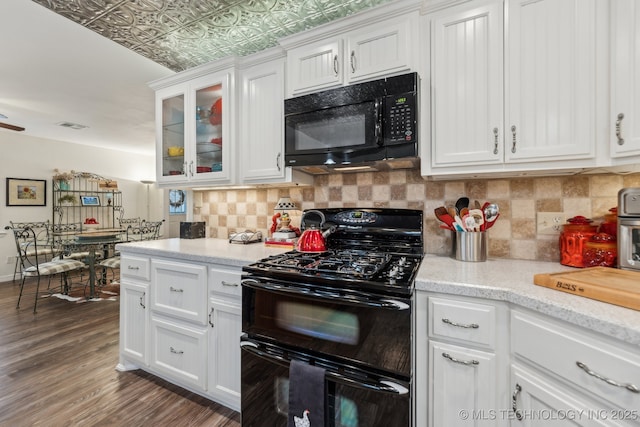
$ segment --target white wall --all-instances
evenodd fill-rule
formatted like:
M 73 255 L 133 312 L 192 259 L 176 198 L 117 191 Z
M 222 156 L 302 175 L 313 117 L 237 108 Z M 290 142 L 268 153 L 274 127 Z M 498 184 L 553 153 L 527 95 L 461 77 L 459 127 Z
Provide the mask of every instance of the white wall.
M 155 180 L 155 157 L 98 148 L 32 137 L 17 132 L 0 129 L 0 216 L 0 232 L 5 233 L 4 227 L 11 221 L 34 221 L 52 219 L 52 188 L 51 178 L 56 168 L 63 172 L 73 170 L 77 172 L 91 172 L 118 181 L 118 186 L 123 194 L 124 217 L 145 217 L 147 206 L 147 188 L 140 180 Z M 47 179 L 47 198 L 45 207 L 6 207 L 6 181 L 9 178 Z M 0 235 L 0 282 L 12 280 L 15 258 L 15 243 L 11 234 Z M 163 209 L 163 193 L 155 185 L 151 185 L 149 191 L 150 219 L 159 220 L 168 216 Z M 8 257 L 12 258 L 9 264 Z

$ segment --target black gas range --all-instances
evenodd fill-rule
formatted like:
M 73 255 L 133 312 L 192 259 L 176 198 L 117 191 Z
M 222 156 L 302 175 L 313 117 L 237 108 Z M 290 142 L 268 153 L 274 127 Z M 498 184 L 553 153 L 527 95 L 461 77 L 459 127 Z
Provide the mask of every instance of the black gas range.
M 335 230 L 326 237 L 327 252 L 315 253 L 292 251 L 262 259 L 243 268 L 242 409 L 242 426 L 286 426 L 289 418 L 303 414 L 289 414 L 287 397 L 289 364 L 294 360 L 326 369 L 325 399 L 327 407 L 323 426 L 356 425 L 409 427 L 411 418 L 411 326 L 413 285 L 423 254 L 423 211 L 403 209 L 364 209 L 322 209 L 303 212 L 301 229 L 313 226 Z M 349 408 L 348 413 L 339 408 Z

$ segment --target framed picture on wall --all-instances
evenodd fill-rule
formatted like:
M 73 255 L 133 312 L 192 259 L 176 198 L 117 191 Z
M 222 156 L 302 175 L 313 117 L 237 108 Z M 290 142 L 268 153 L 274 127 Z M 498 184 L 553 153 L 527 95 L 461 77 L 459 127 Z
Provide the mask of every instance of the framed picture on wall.
M 46 180 L 14 178 L 6 178 L 6 206 L 46 206 Z

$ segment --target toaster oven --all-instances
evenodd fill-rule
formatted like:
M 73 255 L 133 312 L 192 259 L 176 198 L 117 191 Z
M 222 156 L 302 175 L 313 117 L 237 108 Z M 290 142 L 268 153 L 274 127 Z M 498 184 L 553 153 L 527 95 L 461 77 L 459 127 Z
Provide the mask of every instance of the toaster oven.
M 618 192 L 618 267 L 623 269 L 640 271 L 640 188 L 624 188 Z

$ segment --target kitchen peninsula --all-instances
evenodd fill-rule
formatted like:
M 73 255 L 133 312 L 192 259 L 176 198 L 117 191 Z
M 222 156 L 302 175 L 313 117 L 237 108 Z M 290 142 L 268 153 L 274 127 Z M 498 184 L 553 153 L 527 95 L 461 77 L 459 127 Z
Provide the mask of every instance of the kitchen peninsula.
M 518 387 L 515 409 L 522 411 L 543 392 L 554 396 L 574 408 L 637 409 L 640 395 L 631 389 L 640 385 L 640 312 L 533 285 L 533 274 L 561 271 L 568 268 L 556 263 L 499 259 L 478 263 L 463 263 L 447 257 L 426 254 L 415 284 L 415 369 L 417 425 L 454 425 L 461 409 L 482 410 L 510 409 L 514 392 Z M 219 239 L 170 239 L 117 245 L 122 254 L 120 369 L 143 369 L 239 411 L 239 346 L 235 345 L 241 332 L 240 285 L 241 266 L 284 250 L 258 244 L 238 245 Z M 468 391 L 449 398 L 448 391 L 462 386 Z M 621 384 L 617 387 L 598 378 L 594 373 Z M 468 381 L 464 384 L 437 382 L 446 379 Z M 443 353 L 458 361 L 470 363 L 461 365 L 446 358 Z M 441 387 L 442 393 L 431 393 L 434 387 Z M 460 367 L 455 376 L 447 376 Z M 506 425 L 506 418 L 496 425 Z M 462 329 L 449 323 L 467 326 Z

